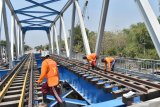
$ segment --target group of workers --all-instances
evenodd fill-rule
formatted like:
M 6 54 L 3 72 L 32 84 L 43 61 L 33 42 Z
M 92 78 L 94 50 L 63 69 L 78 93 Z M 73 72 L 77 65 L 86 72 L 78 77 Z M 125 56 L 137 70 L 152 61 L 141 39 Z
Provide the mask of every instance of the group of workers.
M 102 59 L 101 58 L 101 62 L 105 63 L 104 64 L 104 71 L 109 71 L 107 72 L 114 71 L 115 59 L 114 57 L 106 57 Z M 88 63 L 88 67 L 87 68 L 89 69 L 91 65 L 92 69 L 96 69 L 97 67 L 97 63 L 98 55 L 97 57 L 96 53 L 92 53 L 92 54 L 87 55 L 82 58 L 85 59 L 86 59 Z
M 54 96 L 58 103 L 58 106 L 61 107 L 65 107 L 65 103 L 61 97 L 60 96 L 59 80 L 60 80 L 57 64 L 49 55 L 49 52 L 48 51 L 45 51 L 41 52 L 42 63 L 41 70 L 41 74 L 37 82 L 39 84 L 41 84 L 45 77 L 47 81 L 46 82 L 42 84 L 42 88 L 41 89 L 43 96 L 43 102 L 46 103 L 48 102 L 46 98 L 46 95 L 49 94 Z M 97 67 L 96 65 L 98 57 L 95 53 L 92 53 L 92 54 L 84 56 L 83 59 L 86 59 L 88 62 L 88 68 L 89 70 L 91 65 L 92 69 L 96 69 Z M 109 71 L 114 70 L 115 59 L 111 57 L 107 57 L 100 60 L 104 63 L 105 63 L 104 69 L 105 71 Z M 108 64 L 108 68 L 107 70 L 107 66 Z

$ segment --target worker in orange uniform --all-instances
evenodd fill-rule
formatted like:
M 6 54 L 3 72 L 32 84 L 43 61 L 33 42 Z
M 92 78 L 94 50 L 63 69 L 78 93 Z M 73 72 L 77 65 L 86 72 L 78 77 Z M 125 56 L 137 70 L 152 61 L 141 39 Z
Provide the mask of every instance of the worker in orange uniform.
M 42 51 L 40 48 L 40 53 L 41 55 Z
M 57 63 L 53 60 L 50 58 L 49 53 L 48 51 L 43 51 L 41 55 L 42 59 L 41 74 L 38 80 L 38 84 L 42 83 L 43 79 L 46 78 L 47 82 L 43 84 L 41 89 L 43 94 L 43 101 L 46 103 L 47 102 L 46 97 L 47 94 L 49 94 L 53 95 L 59 104 L 63 104 L 63 100 L 61 98 L 59 94 L 60 94 L 60 90 L 57 86 L 59 85 L 59 79 L 60 79 L 58 70 Z
M 91 65 L 92 69 L 95 69 L 96 67 L 96 61 L 98 57 L 97 57 L 96 53 L 91 53 L 91 54 L 84 56 L 83 59 L 86 59 L 88 62 L 88 69 L 89 69 Z
M 104 58 L 101 60 L 104 64 L 104 70 L 110 72 L 110 71 L 114 71 L 115 59 L 116 58 L 111 57 L 107 57 L 105 58 Z M 106 69 L 108 68 L 108 70 Z M 107 66 L 108 64 L 108 67 Z

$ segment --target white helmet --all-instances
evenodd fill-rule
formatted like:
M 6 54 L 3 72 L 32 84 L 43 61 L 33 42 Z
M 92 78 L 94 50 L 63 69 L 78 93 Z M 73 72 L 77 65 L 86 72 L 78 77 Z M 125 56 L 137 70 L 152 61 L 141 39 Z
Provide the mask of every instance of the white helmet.
M 49 55 L 49 51 L 42 51 L 41 53 L 41 57 L 47 57 L 45 56 Z
M 50 55 L 49 51 L 44 51 L 47 53 L 44 55 L 48 56 L 46 55 Z

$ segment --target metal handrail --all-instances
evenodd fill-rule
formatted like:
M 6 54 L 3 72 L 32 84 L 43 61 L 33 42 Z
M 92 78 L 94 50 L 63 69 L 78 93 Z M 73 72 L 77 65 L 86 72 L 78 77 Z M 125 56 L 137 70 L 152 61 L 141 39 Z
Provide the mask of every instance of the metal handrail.
M 3 89 L 0 94 L 0 102 L 1 102 L 4 96 L 8 90 L 10 86 L 14 79 L 17 75 L 23 66 L 26 61 L 24 61 L 20 66 L 18 69 L 11 78 L 8 82 Z
M 27 70 L 24 81 L 23 86 L 21 93 L 21 94 L 18 107 L 23 107 L 24 103 L 24 99 L 25 95 L 26 85 L 29 73 L 31 65 L 32 59 L 32 57 L 30 57 L 30 59 Z M 32 55 L 31 54 L 31 56 L 32 56 Z

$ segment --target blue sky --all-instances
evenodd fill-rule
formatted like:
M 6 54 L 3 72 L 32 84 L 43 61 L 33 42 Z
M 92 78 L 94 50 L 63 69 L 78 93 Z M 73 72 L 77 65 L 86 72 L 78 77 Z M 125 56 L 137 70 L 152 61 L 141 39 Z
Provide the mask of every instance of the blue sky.
M 109 10 L 108 12 L 106 24 L 105 29 L 105 31 L 116 31 L 124 29 L 122 28 L 127 28 L 132 24 L 134 24 L 138 22 L 143 22 L 143 20 L 139 11 L 138 10 L 137 6 L 134 1 L 135 0 L 110 0 Z M 94 31 L 97 32 L 98 30 L 100 16 L 102 3 L 102 0 L 89 0 L 88 9 L 87 7 L 86 17 L 89 15 L 89 20 L 86 18 L 85 19 L 85 25 L 90 31 Z M 46 33 L 42 31 L 30 31 L 26 33 L 25 42 L 26 44 L 31 46 L 33 47 L 39 45 L 43 45 L 48 43 L 48 41 Z M 70 6 L 68 10 L 64 13 L 64 19 L 65 23 L 66 31 L 71 28 L 71 16 L 72 6 Z M 15 10 L 20 8 L 28 6 L 33 4 L 27 2 L 24 0 L 11 0 L 12 3 Z M 53 8 L 59 11 L 64 5 L 67 1 L 68 0 L 61 0 L 61 1 L 47 5 L 48 6 Z M 158 0 L 149 0 L 152 7 L 156 15 L 158 16 L 159 14 Z M 11 15 L 8 9 L 7 8 L 7 12 L 9 29 L 10 31 L 10 15 Z M 79 2 L 82 9 L 85 0 L 79 0 Z M 22 15 L 18 15 L 18 16 L 21 20 L 30 17 L 25 17 Z M 38 7 L 37 7 L 32 10 L 45 10 L 45 9 Z M 58 28 L 59 30 L 59 19 L 56 24 L 57 30 L 59 34 Z M 2 28 L 2 33 L 1 31 L 2 37 L 2 39 L 5 39 L 4 35 L 3 26 Z M 56 17 L 54 16 L 47 18 L 52 20 Z M 76 14 L 76 25 L 78 22 L 78 18 Z M 36 0 L 39 2 L 43 2 L 45 0 Z

